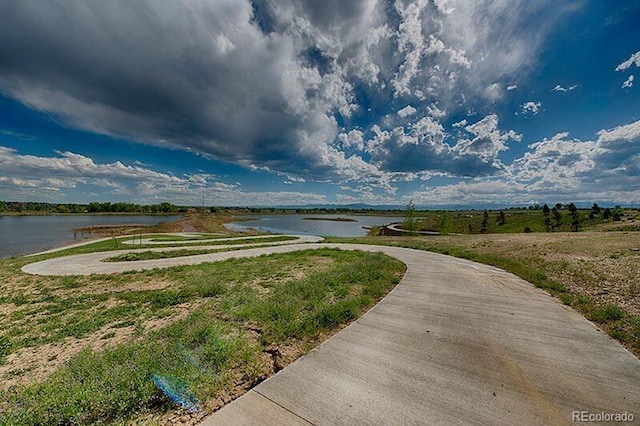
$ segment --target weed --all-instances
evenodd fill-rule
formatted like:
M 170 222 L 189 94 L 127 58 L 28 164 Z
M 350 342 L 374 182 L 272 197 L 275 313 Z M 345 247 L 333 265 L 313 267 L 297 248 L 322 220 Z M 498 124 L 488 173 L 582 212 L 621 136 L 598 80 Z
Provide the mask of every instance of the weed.
M 12 346 L 12 342 L 5 336 L 0 336 L 0 364 L 1 366 L 4 362 L 6 355 L 8 355 L 10 351 Z
M 617 306 L 611 304 L 607 304 L 607 305 L 597 308 L 592 311 L 589 316 L 592 320 L 597 322 L 604 323 L 615 321 L 622 319 L 624 314 L 622 310 Z
M 115 337 L 116 333 L 114 332 L 109 332 L 105 334 L 100 338 L 104 340 L 110 339 L 114 337 Z

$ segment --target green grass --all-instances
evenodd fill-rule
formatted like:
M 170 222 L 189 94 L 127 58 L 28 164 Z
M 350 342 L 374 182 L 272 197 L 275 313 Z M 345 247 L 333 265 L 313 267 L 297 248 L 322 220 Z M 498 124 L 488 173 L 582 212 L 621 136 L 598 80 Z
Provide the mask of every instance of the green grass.
M 157 251 L 130 252 L 107 258 L 102 261 L 107 262 L 122 262 L 146 260 L 150 260 L 172 258 L 215 253 L 229 250 L 209 249 L 211 250 L 188 249 L 184 249 L 183 250 Z M 249 247 L 242 247 L 243 249 Z
M 174 242 L 195 241 L 207 239 L 216 239 L 232 237 L 235 235 L 207 234 L 201 234 L 185 236 L 173 235 L 167 235 L 147 234 L 142 236 L 143 239 L 148 238 L 155 242 Z M 140 235 L 135 237 L 140 238 Z
M 442 231 L 443 223 L 446 223 L 446 233 L 473 234 L 481 233 L 484 210 L 470 210 L 468 211 L 418 211 L 419 228 L 423 230 Z M 526 227 L 532 232 L 546 232 L 546 227 L 544 223 L 544 216 L 542 210 L 516 209 L 505 209 L 505 222 L 500 224 L 498 218 L 499 210 L 492 210 L 488 211 L 487 233 L 523 233 Z M 602 224 L 613 223 L 613 219 L 604 220 L 602 214 L 595 216 L 590 216 L 590 209 L 579 209 L 578 214 L 580 218 L 580 230 L 594 229 Z M 570 212 L 566 210 L 560 210 L 561 218 L 559 224 L 550 214 L 553 232 L 570 232 L 572 219 Z M 638 214 L 637 210 L 627 209 L 624 217 L 634 217 Z M 637 230 L 638 225 L 630 225 L 627 230 Z M 447 219 L 442 221 L 446 213 Z
M 282 238 L 278 237 L 268 238 L 241 240 L 244 242 L 236 245 L 244 244 L 241 246 L 218 249 L 188 249 L 156 251 L 128 252 L 115 256 L 104 259 L 105 262 L 121 262 L 162 259 L 182 257 L 238 250 L 260 247 L 262 245 L 244 245 L 250 243 L 266 244 L 276 242 L 293 240 L 293 238 L 287 237 Z M 231 244 L 232 246 L 237 244 Z
M 229 379 L 226 373 L 239 363 L 250 372 L 249 366 L 259 362 L 259 347 L 221 323 L 201 309 L 186 318 L 150 335 L 144 341 L 122 344 L 99 353 L 84 350 L 63 367 L 44 381 L 18 390 L 12 390 L 2 399 L 6 410 L 0 421 L 4 425 L 27 424 L 101 424 L 125 420 L 135 414 L 147 412 L 152 409 L 169 409 L 169 401 L 154 385 L 151 379 L 152 374 L 177 377 L 185 381 L 201 401 L 206 399 L 207 395 L 224 386 Z
M 45 278 L 46 285 L 64 292 L 59 294 L 51 290 L 27 297 L 14 322 L 6 329 L 10 332 L 0 338 L 0 357 L 26 346 L 36 346 L 70 337 L 81 338 L 97 333 L 101 340 L 111 340 L 125 327 L 137 326 L 138 336 L 98 352 L 87 349 L 75 356 L 49 377 L 29 385 L 11 387 L 0 395 L 0 425 L 27 424 L 98 424 L 133 421 L 140 414 L 160 415 L 173 407 L 163 394 L 155 388 L 151 379 L 153 374 L 174 376 L 185 382 L 201 401 L 215 399 L 218 393 L 237 385 L 238 376 L 248 386 L 264 378 L 270 372 L 261 355 L 266 348 L 287 346 L 293 339 L 309 349 L 323 333 L 331 332 L 359 316 L 399 282 L 405 266 L 398 261 L 380 254 L 321 249 L 243 259 L 232 259 L 223 262 L 107 276 Z M 197 304 L 190 314 L 154 331 L 145 329 L 143 321 L 156 318 L 172 318 L 172 309 Z M 168 288 L 118 291 L 121 285 L 148 282 L 172 282 Z M 87 289 L 99 283 L 101 288 L 112 286 L 112 291 L 106 293 L 74 295 L 75 288 Z
M 128 249 L 163 248 L 171 247 L 166 244 L 123 244 L 123 241 L 134 241 L 133 237 L 129 236 L 124 237 L 117 237 L 80 246 L 61 250 L 46 254 L 34 256 L 14 258 L 17 261 L 21 263 L 21 265 L 50 258 L 79 254 L 108 251 Z M 275 236 L 257 239 L 249 237 L 237 240 L 225 241 L 214 241 L 205 243 L 207 246 L 224 245 L 235 245 L 255 243 L 259 242 L 263 243 L 287 241 L 295 240 L 295 237 L 281 236 Z M 200 247 L 204 244 L 196 240 L 191 242 L 187 240 L 183 242 L 176 240 L 169 240 L 183 247 Z M 155 234 L 150 234 L 142 237 L 150 237 Z M 158 239 L 164 234 L 158 234 Z

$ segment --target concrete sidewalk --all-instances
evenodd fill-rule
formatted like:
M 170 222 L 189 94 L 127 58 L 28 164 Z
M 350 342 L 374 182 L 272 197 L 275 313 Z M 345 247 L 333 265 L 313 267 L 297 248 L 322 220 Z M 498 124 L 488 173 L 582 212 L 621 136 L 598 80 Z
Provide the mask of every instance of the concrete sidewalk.
M 48 259 L 28 264 L 20 268 L 23 272 L 35 275 L 51 275 L 64 276 L 119 273 L 129 271 L 136 271 L 185 265 L 194 265 L 202 263 L 220 261 L 232 258 L 239 258 L 281 252 L 278 247 L 289 246 L 298 247 L 293 249 L 284 248 L 284 252 L 311 248 L 308 244 L 321 241 L 323 237 L 304 235 L 289 235 L 296 239 L 276 242 L 259 242 L 265 236 L 245 237 L 241 239 L 255 239 L 256 242 L 251 242 L 243 244 L 228 244 L 188 246 L 187 248 L 191 248 L 199 250 L 221 250 L 220 252 L 196 255 L 147 260 L 112 262 L 105 262 L 106 259 L 126 253 L 157 252 L 163 252 L 184 250 L 185 246 L 150 248 L 135 249 L 132 245 L 119 250 L 72 255 Z M 262 248 L 248 249 L 242 247 L 257 247 L 266 246 Z
M 423 425 L 521 425 L 579 424 L 574 416 L 602 416 L 602 412 L 609 414 L 631 414 L 636 424 L 640 421 L 640 361 L 584 318 L 543 291 L 512 275 L 487 266 L 426 252 L 399 248 L 352 245 L 348 248 L 384 252 L 405 262 L 409 268 L 403 280 L 387 297 L 364 316 L 311 352 L 205 420 L 203 425 Z

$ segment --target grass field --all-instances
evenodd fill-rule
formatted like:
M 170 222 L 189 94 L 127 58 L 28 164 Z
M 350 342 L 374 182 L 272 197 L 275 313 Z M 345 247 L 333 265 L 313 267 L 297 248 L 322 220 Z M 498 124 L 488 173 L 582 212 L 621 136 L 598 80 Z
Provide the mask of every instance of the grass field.
M 193 423 L 298 357 L 363 313 L 392 288 L 404 274 L 404 264 L 382 255 L 324 249 L 190 266 L 121 274 L 61 277 L 37 277 L 21 273 L 19 267 L 36 259 L 15 258 L 0 261 L 0 374 L 2 381 L 0 404 L 0 424 L 86 424 L 135 421 L 163 423 L 178 420 Z M 200 414 L 191 415 L 174 407 L 152 382 L 152 374 L 179 377 L 197 397 L 203 409 Z
M 610 209 L 608 217 L 603 208 L 596 214 L 590 209 L 578 209 L 575 217 L 564 207 L 556 213 L 552 211 L 548 214 L 549 226 L 545 225 L 545 215 L 541 209 L 509 209 L 503 210 L 504 215 L 501 221 L 500 210 L 487 211 L 486 229 L 483 233 L 484 210 L 454 211 L 417 211 L 418 228 L 422 230 L 439 231 L 445 234 L 451 233 L 466 234 L 518 233 L 529 232 L 572 232 L 572 223 L 577 216 L 579 224 L 577 228 L 581 231 L 590 230 L 617 229 L 625 228 L 630 231 L 640 231 L 640 225 L 636 224 L 640 216 L 640 211 L 636 209 L 626 209 L 618 208 Z

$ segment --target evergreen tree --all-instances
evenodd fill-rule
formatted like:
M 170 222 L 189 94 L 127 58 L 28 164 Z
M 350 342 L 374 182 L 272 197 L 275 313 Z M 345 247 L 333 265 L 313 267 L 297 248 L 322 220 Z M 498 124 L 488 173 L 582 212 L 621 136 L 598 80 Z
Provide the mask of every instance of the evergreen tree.
M 545 203 L 542 210 L 544 218 L 543 222 L 546 230 L 546 232 L 550 232 L 552 227 L 550 216 L 551 211 L 546 203 Z
M 498 212 L 497 217 L 497 221 L 498 225 L 502 226 L 503 225 L 506 223 L 506 215 L 505 213 L 502 209 Z
M 574 233 L 579 231 L 580 223 L 580 219 L 579 214 L 577 208 L 574 203 L 570 203 L 568 207 L 568 209 L 571 215 L 572 220 L 571 225 L 571 229 Z
M 488 225 L 489 215 L 487 210 L 484 210 L 483 216 L 483 220 L 481 224 L 481 231 L 482 233 L 486 233 L 488 230 Z
M 561 210 L 557 208 L 557 205 L 551 209 L 551 211 L 556 222 L 555 225 L 556 227 L 560 227 L 562 223 L 562 215 L 560 211 Z

